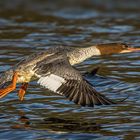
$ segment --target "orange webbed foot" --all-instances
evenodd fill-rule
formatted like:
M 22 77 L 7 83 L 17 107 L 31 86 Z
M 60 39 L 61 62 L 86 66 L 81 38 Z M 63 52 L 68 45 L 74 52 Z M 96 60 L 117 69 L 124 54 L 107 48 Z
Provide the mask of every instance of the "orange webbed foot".
M 18 93 L 19 99 L 22 101 L 24 98 L 24 96 L 26 92 L 28 85 L 28 83 L 23 83 Z
M 12 82 L 10 85 L 3 89 L 0 89 L 0 98 L 1 98 L 5 96 L 10 92 L 14 90 L 15 90 L 16 86 L 17 79 L 18 75 L 18 72 L 14 72 Z

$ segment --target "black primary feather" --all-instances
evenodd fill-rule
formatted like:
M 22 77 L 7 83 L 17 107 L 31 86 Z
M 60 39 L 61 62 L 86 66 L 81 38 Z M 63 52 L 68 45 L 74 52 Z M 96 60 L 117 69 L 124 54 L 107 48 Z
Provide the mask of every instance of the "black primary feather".
M 48 76 L 48 72 L 50 74 L 56 75 L 64 79 L 66 82 L 61 85 L 56 91 L 58 94 L 66 96 L 70 101 L 74 101 L 73 102 L 82 106 L 88 106 L 92 107 L 95 105 L 103 105 L 116 104 L 115 102 L 110 99 L 109 99 L 100 93 L 96 91 L 90 83 L 84 79 L 78 71 L 71 66 L 69 62 L 67 57 L 64 55 L 60 55 L 62 54 L 58 55 L 51 56 L 45 60 L 42 60 L 44 61 L 38 63 L 34 69 L 36 70 L 36 74 L 42 76 L 40 77 Z M 48 60 L 48 59 L 50 60 L 51 59 L 50 63 Z

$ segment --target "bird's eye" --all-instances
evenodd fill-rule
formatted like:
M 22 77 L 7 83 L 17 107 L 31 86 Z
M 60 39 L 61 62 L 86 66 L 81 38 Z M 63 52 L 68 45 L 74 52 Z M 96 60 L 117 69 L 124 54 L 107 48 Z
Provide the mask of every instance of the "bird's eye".
M 127 44 L 123 43 L 122 44 L 122 48 L 125 49 L 129 48 L 129 46 Z

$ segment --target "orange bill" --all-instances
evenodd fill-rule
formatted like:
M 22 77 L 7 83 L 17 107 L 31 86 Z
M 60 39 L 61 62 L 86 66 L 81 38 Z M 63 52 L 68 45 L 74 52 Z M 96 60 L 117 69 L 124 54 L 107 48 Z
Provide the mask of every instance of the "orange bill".
M 140 48 L 136 48 L 130 47 L 125 50 L 121 51 L 121 53 L 125 53 L 136 52 L 140 51 Z

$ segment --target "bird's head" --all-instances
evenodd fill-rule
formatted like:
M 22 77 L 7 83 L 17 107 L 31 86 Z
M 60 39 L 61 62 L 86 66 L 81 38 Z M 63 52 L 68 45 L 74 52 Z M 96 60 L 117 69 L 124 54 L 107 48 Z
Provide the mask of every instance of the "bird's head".
M 131 47 L 126 44 L 122 43 L 110 43 L 108 44 L 100 44 L 96 46 L 99 50 L 102 56 L 103 55 L 108 55 L 120 53 L 127 53 L 140 51 L 140 48 L 135 48 Z

